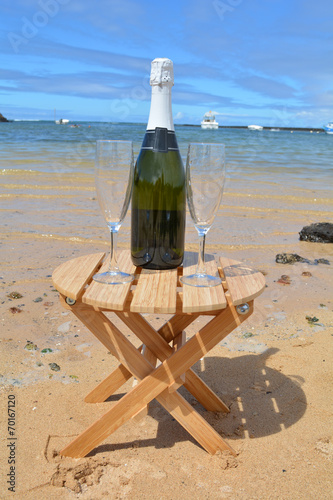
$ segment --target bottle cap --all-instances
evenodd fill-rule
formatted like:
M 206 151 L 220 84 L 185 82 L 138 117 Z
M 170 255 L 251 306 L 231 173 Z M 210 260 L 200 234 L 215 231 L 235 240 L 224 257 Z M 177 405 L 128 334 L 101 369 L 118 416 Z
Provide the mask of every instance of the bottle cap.
M 155 85 L 159 85 L 167 83 L 174 85 L 173 63 L 170 59 L 164 58 L 157 58 L 152 61 L 151 66 L 150 84 L 151 86 Z

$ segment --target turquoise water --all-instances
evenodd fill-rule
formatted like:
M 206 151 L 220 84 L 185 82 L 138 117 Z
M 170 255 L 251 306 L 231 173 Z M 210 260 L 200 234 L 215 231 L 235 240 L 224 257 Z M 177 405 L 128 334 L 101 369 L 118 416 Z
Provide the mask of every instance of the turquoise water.
M 304 131 L 252 131 L 245 129 L 231 129 L 205 130 L 192 126 L 175 126 L 178 142 L 184 159 L 185 159 L 188 142 L 223 142 L 226 146 L 226 155 L 229 179 L 234 179 L 283 183 L 309 186 L 309 181 L 313 182 L 315 189 L 327 188 L 332 179 L 333 135 Z M 0 169 L 27 170 L 52 173 L 92 173 L 96 139 L 112 139 L 133 140 L 135 153 L 138 154 L 145 131 L 146 124 L 86 122 L 78 123 L 78 127 L 74 128 L 69 125 L 58 125 L 51 121 L 19 121 L 0 124 L 0 146 L 1 150 Z
M 221 204 L 207 242 L 209 248 L 217 252 L 226 252 L 235 258 L 251 258 L 253 263 L 274 262 L 276 252 L 292 251 L 303 256 L 304 245 L 300 247 L 298 234 L 302 227 L 311 223 L 331 220 L 332 208 L 332 176 L 333 136 L 309 131 L 251 131 L 247 129 L 231 129 L 205 130 L 192 126 L 176 126 L 176 132 L 184 162 L 189 142 L 223 142 L 226 147 L 227 180 Z M 98 204 L 94 182 L 94 156 L 96 139 L 133 140 L 135 155 L 139 153 L 146 126 L 141 124 L 81 122 L 78 127 L 38 121 L 0 123 L 0 234 L 2 241 L 18 241 L 19 245 L 42 241 L 46 250 L 58 245 L 62 248 L 90 244 L 99 249 L 109 247 L 109 234 Z M 197 233 L 187 212 L 186 249 L 197 251 Z M 128 213 L 122 225 L 119 245 L 128 248 L 130 235 L 130 213 Z M 327 258 L 327 244 L 321 256 Z

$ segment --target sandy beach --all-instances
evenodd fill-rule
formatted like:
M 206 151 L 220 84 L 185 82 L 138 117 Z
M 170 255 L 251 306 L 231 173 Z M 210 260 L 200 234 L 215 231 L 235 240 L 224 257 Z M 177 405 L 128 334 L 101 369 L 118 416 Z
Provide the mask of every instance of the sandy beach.
M 211 351 L 194 369 L 230 407 L 229 415 L 206 412 L 184 389 L 180 391 L 237 452 L 237 458 L 225 453 L 209 456 L 157 402 L 151 403 L 148 416 L 137 422 L 129 421 L 84 459 L 60 458 L 59 450 L 110 408 L 114 402 L 132 387 L 132 379 L 108 402 L 91 405 L 84 402 L 84 396 L 116 366 L 117 362 L 71 313 L 62 308 L 51 280 L 52 271 L 61 263 L 76 256 L 108 250 L 108 234 L 97 203 L 92 176 L 55 173 L 12 172 L 3 173 L 1 191 L 3 220 L 1 250 L 1 340 L 0 359 L 1 403 L 0 458 L 1 472 L 0 497 L 41 500 L 46 498 L 177 499 L 193 498 L 286 499 L 331 498 L 332 456 L 332 286 L 333 250 L 331 244 L 299 242 L 298 232 L 309 223 L 329 220 L 332 204 L 329 191 L 321 190 L 320 200 L 311 187 L 284 186 L 280 191 L 273 182 L 242 182 L 229 179 L 219 215 L 207 241 L 207 251 L 243 261 L 265 273 L 267 289 L 256 301 L 254 315 Z M 298 263 L 291 265 L 276 264 L 275 255 L 284 252 L 296 253 L 313 262 L 317 258 L 329 259 L 331 265 Z M 128 215 L 119 236 L 119 249 L 129 245 L 129 219 Z M 186 246 L 188 250 L 197 250 L 197 238 L 189 220 Z M 167 319 L 161 316 L 150 318 L 157 327 Z M 14 435 L 9 435 L 8 418 L 13 419 Z M 15 413 L 8 413 L 9 400 L 15 402 Z M 9 490 L 8 477 L 14 481 L 15 492 Z M 14 477 L 9 459 L 15 458 Z M 194 327 L 186 332 L 188 336 L 194 333 Z M 53 362 L 61 369 L 55 372 Z

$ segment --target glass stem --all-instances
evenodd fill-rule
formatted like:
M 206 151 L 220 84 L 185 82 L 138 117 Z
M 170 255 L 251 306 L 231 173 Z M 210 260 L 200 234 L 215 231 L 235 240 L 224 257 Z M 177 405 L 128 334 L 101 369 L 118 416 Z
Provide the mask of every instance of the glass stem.
M 114 230 L 110 229 L 110 256 L 109 271 L 107 271 L 112 273 L 120 271 L 119 270 L 116 254 L 117 248 L 117 231 L 112 231 Z
M 205 242 L 206 234 L 200 232 L 199 235 L 199 253 L 196 274 L 206 274 L 205 265 Z

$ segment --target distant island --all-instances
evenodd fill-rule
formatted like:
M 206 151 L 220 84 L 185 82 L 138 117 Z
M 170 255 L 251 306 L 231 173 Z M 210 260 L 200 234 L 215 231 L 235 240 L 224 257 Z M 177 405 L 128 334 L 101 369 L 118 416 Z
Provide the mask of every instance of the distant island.
M 0 122 L 8 122 L 10 121 L 6 118 L 0 113 Z

